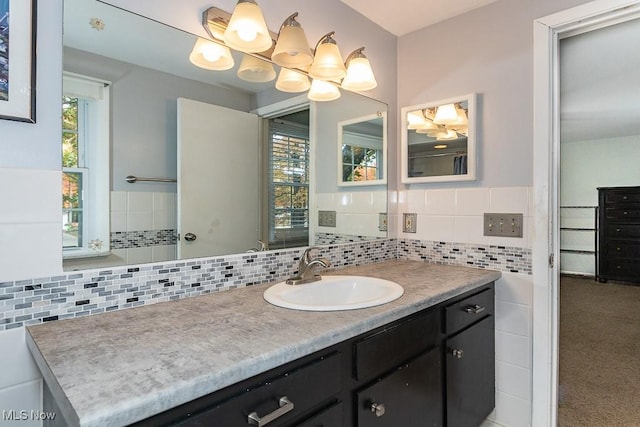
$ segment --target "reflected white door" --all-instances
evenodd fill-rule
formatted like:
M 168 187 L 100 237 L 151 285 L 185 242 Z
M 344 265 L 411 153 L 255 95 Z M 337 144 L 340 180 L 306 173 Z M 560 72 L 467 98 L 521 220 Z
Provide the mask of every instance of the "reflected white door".
M 177 111 L 178 117 L 177 157 L 178 161 L 178 231 L 180 238 L 178 245 L 178 258 L 192 258 L 243 252 L 255 247 L 258 236 L 259 210 L 259 119 L 256 115 L 187 99 L 179 98 Z

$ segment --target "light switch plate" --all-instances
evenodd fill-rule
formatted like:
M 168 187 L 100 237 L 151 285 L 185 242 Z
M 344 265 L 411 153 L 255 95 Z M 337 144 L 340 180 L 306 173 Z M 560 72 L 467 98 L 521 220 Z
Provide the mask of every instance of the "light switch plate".
M 510 237 L 523 237 L 523 214 L 513 213 L 484 213 L 484 235 L 487 236 Z
M 336 211 L 318 211 L 318 226 L 331 227 L 336 227 Z
M 416 233 L 417 231 L 417 214 L 415 213 L 403 213 L 403 232 L 408 233 Z
M 379 227 L 378 225 L 379 231 L 387 231 L 388 229 L 387 220 L 388 222 L 388 217 L 386 212 L 383 212 L 379 213 Z

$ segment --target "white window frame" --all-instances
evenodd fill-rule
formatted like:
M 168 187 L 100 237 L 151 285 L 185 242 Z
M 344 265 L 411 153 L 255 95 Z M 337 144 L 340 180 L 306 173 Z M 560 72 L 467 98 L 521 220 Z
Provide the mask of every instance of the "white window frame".
M 78 134 L 79 142 L 79 168 L 63 168 L 63 171 L 75 172 L 83 171 L 83 246 L 76 248 L 63 248 L 63 259 L 98 256 L 104 256 L 110 254 L 110 209 L 109 198 L 110 140 L 110 82 L 105 81 L 73 73 L 63 72 L 63 94 L 70 97 L 79 98 Z M 80 101 L 86 101 L 86 109 L 83 113 L 83 119 L 80 115 Z M 92 242 L 101 242 L 100 248 L 92 248 Z

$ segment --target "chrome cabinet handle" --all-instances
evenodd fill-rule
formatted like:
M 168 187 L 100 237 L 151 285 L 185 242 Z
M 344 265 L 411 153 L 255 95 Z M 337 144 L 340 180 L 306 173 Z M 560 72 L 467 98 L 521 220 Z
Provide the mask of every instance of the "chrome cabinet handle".
M 471 314 L 478 314 L 484 311 L 485 311 L 485 307 L 481 306 L 476 304 L 477 305 L 469 306 L 465 307 L 464 310 L 466 313 Z
M 249 425 L 261 427 L 266 425 L 294 409 L 294 403 L 289 400 L 286 396 L 282 396 L 279 400 L 279 408 L 272 412 L 260 418 L 257 413 L 253 412 L 248 415 L 248 419 L 247 421 Z
M 386 409 L 384 404 L 380 404 L 378 403 L 372 402 L 370 408 L 371 412 L 373 412 L 376 416 L 377 417 L 382 417 L 385 413 Z
M 453 349 L 451 352 L 451 354 L 459 359 L 461 359 L 462 358 L 464 354 L 463 350 L 459 349 Z
M 184 236 L 185 240 L 191 242 L 196 240 L 197 238 L 197 236 L 195 234 L 191 233 L 186 233 Z

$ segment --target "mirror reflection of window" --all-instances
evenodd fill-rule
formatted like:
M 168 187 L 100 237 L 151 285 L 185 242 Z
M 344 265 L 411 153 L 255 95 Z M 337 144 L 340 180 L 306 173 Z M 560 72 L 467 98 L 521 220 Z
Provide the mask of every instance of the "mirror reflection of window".
M 63 254 L 65 258 L 102 255 L 109 252 L 109 228 L 103 224 L 109 224 L 108 199 L 109 135 L 109 86 L 104 82 L 81 76 L 65 74 L 63 87 L 62 110 L 62 218 Z
M 385 113 L 379 113 L 374 115 L 340 122 L 338 126 L 340 158 L 340 168 L 338 180 L 338 185 L 359 184 L 376 184 L 385 182 L 384 170 L 385 132 L 384 126 L 385 120 Z
M 309 109 L 294 114 L 268 120 L 269 132 L 269 236 L 268 248 L 272 249 L 295 246 L 304 246 L 308 244 L 309 238 L 309 164 L 310 160 L 309 133 Z

